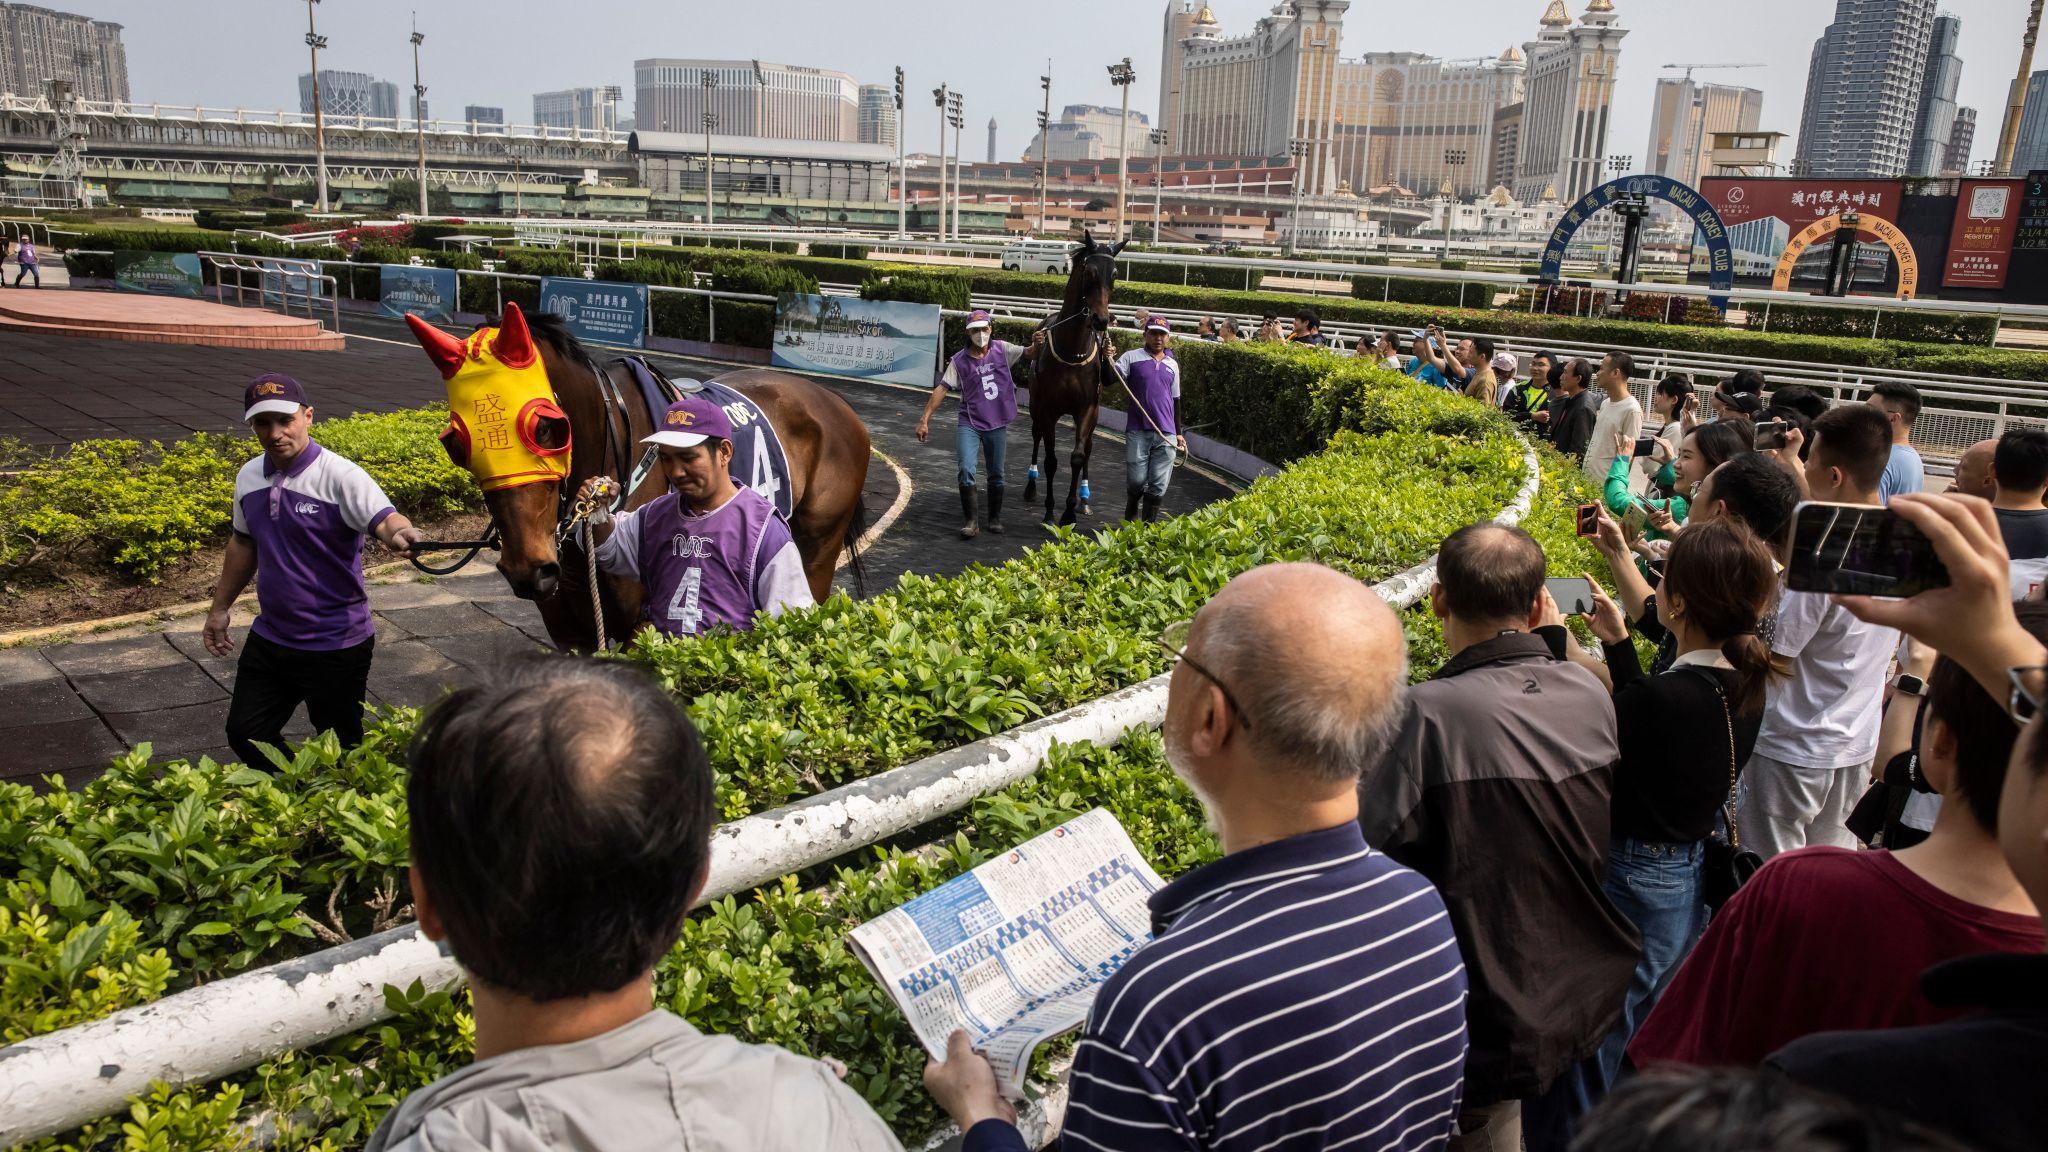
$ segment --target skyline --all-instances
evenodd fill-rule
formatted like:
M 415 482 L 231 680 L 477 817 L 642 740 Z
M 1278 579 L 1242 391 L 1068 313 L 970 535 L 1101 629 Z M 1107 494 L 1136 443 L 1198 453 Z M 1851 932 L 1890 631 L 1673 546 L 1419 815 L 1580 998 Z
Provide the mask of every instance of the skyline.
M 1050 0 L 1033 6 L 1037 27 L 1075 31 L 1037 37 L 1016 26 L 962 19 L 960 7 L 928 0 L 890 0 L 880 20 L 845 20 L 846 5 L 793 0 L 736 10 L 692 0 L 584 0 L 573 37 L 548 37 L 545 52 L 507 66 L 528 35 L 549 36 L 557 7 L 533 0 L 416 4 L 395 0 L 326 0 L 318 8 L 323 68 L 366 72 L 407 86 L 411 78 L 410 20 L 417 7 L 428 103 L 451 113 L 467 104 L 503 106 L 510 122 L 529 123 L 534 92 L 617 83 L 631 106 L 633 59 L 666 56 L 750 59 L 838 69 L 865 83 L 890 83 L 897 63 L 907 70 L 906 144 L 910 152 L 935 150 L 937 116 L 928 92 L 943 80 L 966 93 L 969 123 L 999 122 L 999 158 L 1020 158 L 1034 131 L 1046 52 L 1053 56 L 1053 104 L 1119 104 L 1105 67 L 1128 52 L 1138 72 L 1131 108 L 1155 116 L 1163 0 L 1112 0 L 1117 27 L 1106 29 L 1102 3 Z M 1645 167 L 1655 83 L 1665 63 L 1765 63 L 1765 69 L 1695 72 L 1696 81 L 1760 88 L 1765 94 L 1762 128 L 1788 134 L 1779 159 L 1788 165 L 1794 152 L 1810 47 L 1834 15 L 1834 0 L 1724 0 L 1703 23 L 1696 8 L 1646 0 L 1617 0 L 1618 15 L 1631 34 L 1624 48 L 1608 151 Z M 51 6 L 122 24 L 136 101 L 261 109 L 297 107 L 297 77 L 306 70 L 303 4 L 273 0 L 209 0 L 205 23 L 189 20 L 197 0 L 43 0 Z M 1449 58 L 1490 57 L 1534 37 L 1545 0 L 1456 0 L 1456 18 L 1435 17 L 1443 8 L 1386 10 L 1358 0 L 1346 16 L 1343 56 L 1352 60 L 1370 51 L 1415 51 Z M 2005 0 L 1945 0 L 1941 10 L 1962 17 L 1960 103 L 1979 110 L 1972 161 L 1994 153 L 2008 84 L 2017 63 L 2024 7 Z M 1273 5 L 1259 0 L 1211 0 L 1225 35 L 1241 35 Z M 220 27 L 236 28 L 236 43 L 278 45 L 235 68 L 222 67 Z M 983 155 L 984 129 L 962 149 L 970 160 Z M 962 60 L 962 40 L 977 47 Z M 1585 0 L 1569 0 L 1575 17 Z

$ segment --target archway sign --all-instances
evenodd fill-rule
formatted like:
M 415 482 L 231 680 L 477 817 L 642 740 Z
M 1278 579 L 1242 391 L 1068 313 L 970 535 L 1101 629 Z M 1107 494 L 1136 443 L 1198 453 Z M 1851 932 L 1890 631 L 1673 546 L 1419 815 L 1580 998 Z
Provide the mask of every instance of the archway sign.
M 1690 216 L 1706 242 L 1709 252 L 1709 286 L 1723 292 L 1734 288 L 1733 254 L 1726 227 L 1716 211 L 1699 192 L 1678 180 L 1658 175 L 1633 175 L 1616 179 L 1593 189 L 1568 209 L 1555 229 L 1544 251 L 1540 267 L 1540 279 L 1551 284 L 1560 281 L 1562 265 L 1568 246 L 1580 227 L 1592 216 L 1626 194 L 1635 194 L 1672 203 Z M 1726 295 L 1708 297 L 1714 307 L 1725 310 L 1730 303 Z
M 1857 238 L 1869 237 L 1886 244 L 1899 264 L 1898 299 L 1913 299 L 1916 295 L 1919 270 L 1916 252 L 1903 232 L 1892 222 L 1879 217 L 1863 215 L 1857 227 Z M 1792 238 L 1779 260 L 1774 275 L 1772 287 L 1779 292 L 1788 290 L 1796 262 L 1813 244 L 1840 231 L 1843 226 L 1842 216 L 1838 214 L 1816 220 Z

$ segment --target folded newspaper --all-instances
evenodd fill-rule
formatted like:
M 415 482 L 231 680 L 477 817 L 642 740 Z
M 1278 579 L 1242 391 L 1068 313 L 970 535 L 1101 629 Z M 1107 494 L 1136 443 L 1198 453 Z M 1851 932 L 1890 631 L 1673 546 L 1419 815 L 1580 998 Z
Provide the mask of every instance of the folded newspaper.
M 1006 1095 L 1021 1100 L 1032 1053 L 1040 1043 L 1083 1024 L 1096 991 L 1151 936 L 1148 897 L 1163 885 L 1112 814 L 1098 807 L 853 930 L 849 942 L 905 1014 L 928 1052 L 943 1058 L 950 1033 L 963 1028 L 989 1060 Z

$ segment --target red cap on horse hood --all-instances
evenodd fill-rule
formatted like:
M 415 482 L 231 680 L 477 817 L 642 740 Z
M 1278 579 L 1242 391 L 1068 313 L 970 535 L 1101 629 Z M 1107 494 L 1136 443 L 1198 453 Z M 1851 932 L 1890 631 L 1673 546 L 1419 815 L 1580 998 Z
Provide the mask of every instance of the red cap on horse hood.
M 512 368 L 525 368 L 533 363 L 536 350 L 522 312 L 516 303 L 506 302 L 501 320 L 491 351 L 499 361 Z
M 417 339 L 445 380 L 453 378 L 465 360 L 466 349 L 464 341 L 437 328 L 414 313 L 407 312 L 404 318 Z

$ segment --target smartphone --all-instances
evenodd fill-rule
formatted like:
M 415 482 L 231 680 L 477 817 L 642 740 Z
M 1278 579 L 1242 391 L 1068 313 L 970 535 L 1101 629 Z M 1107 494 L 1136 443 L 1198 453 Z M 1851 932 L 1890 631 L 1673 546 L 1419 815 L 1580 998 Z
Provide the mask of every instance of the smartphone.
M 1798 591 L 1903 598 L 1950 584 L 1950 576 L 1929 540 L 1916 527 L 1894 513 L 1877 506 L 1804 502 L 1795 507 L 1787 588 Z
M 1652 456 L 1656 447 L 1655 437 L 1639 437 L 1635 443 L 1633 454 L 1633 458 L 1642 458 Z
M 1753 448 L 1757 451 L 1776 451 L 1783 448 L 1787 441 L 1787 433 L 1790 427 L 1789 422 L 1782 420 L 1768 420 L 1757 423 L 1754 430 Z
M 1593 611 L 1594 605 L 1591 581 L 1583 577 L 1549 578 L 1545 580 L 1545 588 L 1565 615 L 1588 615 Z
M 1597 536 L 1599 505 L 1590 503 L 1576 506 L 1576 531 L 1578 536 L 1588 538 Z

